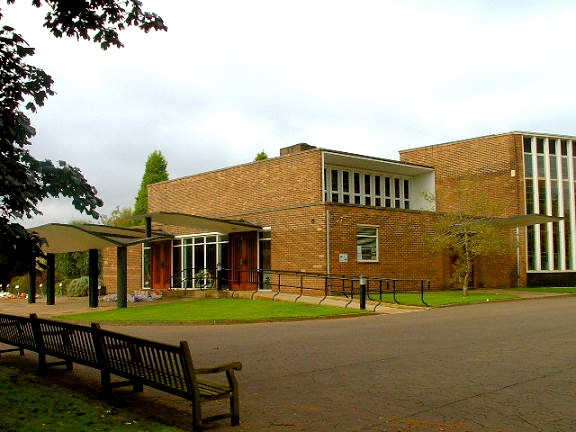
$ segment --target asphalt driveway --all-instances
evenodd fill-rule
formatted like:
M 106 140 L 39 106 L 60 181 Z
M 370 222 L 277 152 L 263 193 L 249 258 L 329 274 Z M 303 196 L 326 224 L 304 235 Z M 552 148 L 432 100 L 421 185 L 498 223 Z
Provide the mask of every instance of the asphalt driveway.
M 197 367 L 239 359 L 245 367 L 239 374 L 243 423 L 240 428 L 218 427 L 222 431 L 520 431 L 576 431 L 576 297 L 551 298 L 445 308 L 416 313 L 344 319 L 214 326 L 125 327 L 123 331 L 152 338 L 175 342 L 183 338 L 190 342 Z
M 209 430 L 226 432 L 267 431 L 426 431 L 523 431 L 576 431 L 576 366 L 576 297 L 557 297 L 435 309 L 422 312 L 340 319 L 213 326 L 122 326 L 121 331 L 153 339 L 175 342 L 184 339 L 189 340 L 196 366 L 208 366 L 237 360 L 242 361 L 244 368 L 238 375 L 240 384 L 242 426 L 234 428 L 220 422 Z M 142 413 L 154 411 L 175 425 L 189 424 L 189 404 L 181 399 L 147 389 L 132 400 L 126 395 L 128 409 L 140 408 Z M 98 389 L 98 374 L 78 366 L 72 374 L 94 391 Z M 69 372 L 61 372 L 63 380 L 73 381 Z M 29 361 L 36 362 L 35 357 L 27 354 Z

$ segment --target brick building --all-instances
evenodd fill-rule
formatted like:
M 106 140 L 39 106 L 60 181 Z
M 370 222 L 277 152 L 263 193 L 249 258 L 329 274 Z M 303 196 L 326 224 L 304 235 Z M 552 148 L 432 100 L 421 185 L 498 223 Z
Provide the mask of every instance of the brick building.
M 575 208 L 576 154 L 576 137 L 525 132 L 511 132 L 400 151 L 401 161 L 416 163 L 425 163 L 435 167 L 436 177 L 436 210 L 442 212 L 460 209 L 467 204 L 453 198 L 458 185 L 467 181 L 475 185 L 478 191 L 487 192 L 493 203 L 500 204 L 500 216 L 507 217 L 524 214 L 539 214 L 561 217 L 560 221 L 528 226 L 518 229 L 518 260 L 523 283 L 529 286 L 570 286 L 576 284 L 576 212 Z
M 520 238 L 517 247 L 497 256 L 483 257 L 475 263 L 475 286 L 508 286 L 541 282 L 544 274 L 567 278 L 574 269 L 574 173 L 576 165 L 576 138 L 515 132 L 401 151 L 401 161 L 397 161 L 317 148 L 302 143 L 283 149 L 278 157 L 198 174 L 149 186 L 149 211 L 153 214 L 167 213 L 195 215 L 210 221 L 230 221 L 230 230 L 211 228 L 211 224 L 163 225 L 162 229 L 175 235 L 171 241 L 155 242 L 148 247 L 133 247 L 129 252 L 129 288 L 195 288 L 203 269 L 223 268 L 238 272 L 230 289 L 246 289 L 254 286 L 249 274 L 254 268 L 356 276 L 361 275 L 395 278 L 429 278 L 434 289 L 448 286 L 451 271 L 450 258 L 447 254 L 430 252 L 425 243 L 436 221 L 446 212 L 465 209 L 466 203 L 453 198 L 458 185 L 469 180 L 480 190 L 489 191 L 491 200 L 503 204 L 502 217 L 536 213 L 565 216 L 564 221 L 520 228 L 504 234 Z M 113 253 L 104 253 L 104 283 L 113 289 L 115 285 L 115 265 Z

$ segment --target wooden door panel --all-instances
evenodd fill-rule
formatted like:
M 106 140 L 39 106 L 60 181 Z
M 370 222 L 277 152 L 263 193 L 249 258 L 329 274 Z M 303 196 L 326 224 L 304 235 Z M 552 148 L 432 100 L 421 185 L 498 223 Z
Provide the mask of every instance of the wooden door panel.
M 152 288 L 157 289 L 170 289 L 171 255 L 171 242 L 167 241 L 168 242 L 154 242 L 151 246 L 152 270 Z
M 255 290 L 257 286 L 257 240 L 258 242 L 257 232 L 242 233 L 230 234 L 230 247 L 231 255 L 230 259 L 231 273 L 231 278 L 230 285 L 232 290 Z

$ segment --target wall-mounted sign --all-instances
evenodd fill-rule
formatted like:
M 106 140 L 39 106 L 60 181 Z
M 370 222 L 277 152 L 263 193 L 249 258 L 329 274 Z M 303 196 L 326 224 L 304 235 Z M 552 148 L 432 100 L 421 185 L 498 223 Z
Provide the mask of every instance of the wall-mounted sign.
M 339 262 L 344 263 L 348 262 L 348 254 L 346 253 L 340 253 L 339 256 Z

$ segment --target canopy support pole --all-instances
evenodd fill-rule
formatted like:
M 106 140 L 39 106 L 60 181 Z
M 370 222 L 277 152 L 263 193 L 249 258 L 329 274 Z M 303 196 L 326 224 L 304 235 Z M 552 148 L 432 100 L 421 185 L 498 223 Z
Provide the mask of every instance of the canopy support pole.
M 46 258 L 47 266 L 46 294 L 46 305 L 55 305 L 55 254 L 51 253 L 48 253 Z
M 99 251 L 96 249 L 89 249 L 88 253 L 89 263 L 89 307 L 92 308 L 98 308 L 98 291 L 99 263 Z
M 117 248 L 117 308 L 127 308 L 127 247 L 123 246 Z

